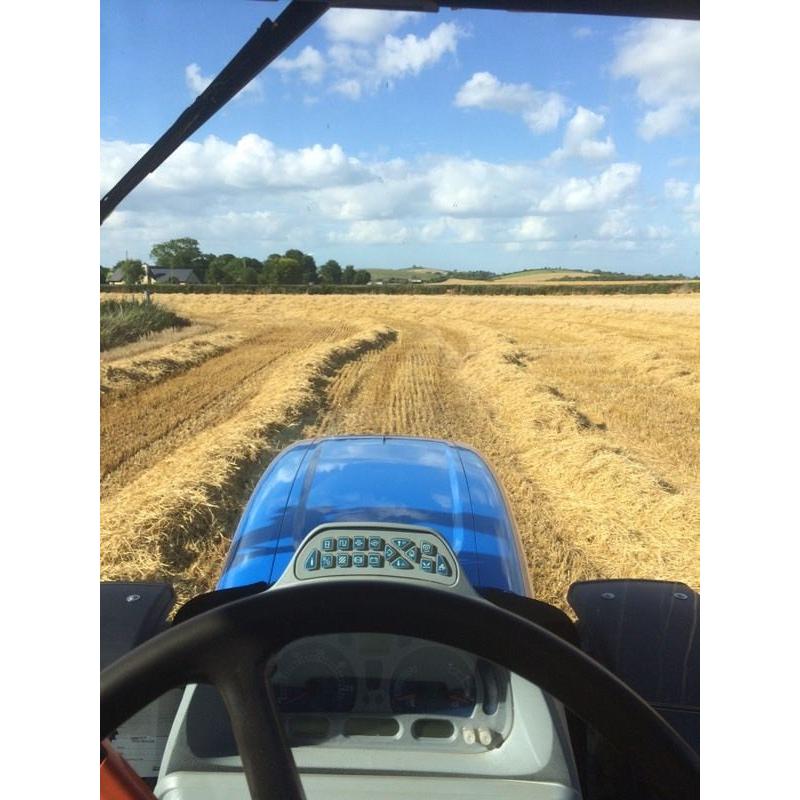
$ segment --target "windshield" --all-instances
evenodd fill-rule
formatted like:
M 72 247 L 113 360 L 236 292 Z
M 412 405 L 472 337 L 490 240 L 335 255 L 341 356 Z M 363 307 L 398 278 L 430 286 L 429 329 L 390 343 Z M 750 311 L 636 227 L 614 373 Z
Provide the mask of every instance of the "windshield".
M 698 21 L 440 8 L 437 13 L 324 8 L 315 3 L 101 1 L 101 578 L 108 582 L 169 582 L 180 605 L 205 592 L 279 591 L 303 549 L 303 579 L 428 580 L 502 607 L 566 637 L 670 714 L 690 740 L 698 701 L 694 671 L 699 573 L 699 27 Z M 364 736 L 408 760 L 415 752 L 465 754 L 485 727 L 497 762 L 507 737 L 534 748 L 524 775 L 534 783 L 551 779 L 523 711 L 513 711 L 514 683 L 502 667 L 406 637 L 335 638 L 288 648 L 269 676 L 292 747 L 328 753 L 298 758 L 304 771 L 358 769 L 353 754 Z M 178 771 L 222 764 L 232 753 L 185 748 L 194 687 L 183 695 L 175 727 L 158 735 Z M 531 688 L 563 746 L 562 797 L 572 797 L 586 732 L 575 738 L 558 703 Z M 170 796 L 169 770 L 148 753 L 151 780 L 160 772 L 159 797 Z M 679 675 L 646 695 L 662 669 Z M 441 771 L 459 773 L 458 757 Z

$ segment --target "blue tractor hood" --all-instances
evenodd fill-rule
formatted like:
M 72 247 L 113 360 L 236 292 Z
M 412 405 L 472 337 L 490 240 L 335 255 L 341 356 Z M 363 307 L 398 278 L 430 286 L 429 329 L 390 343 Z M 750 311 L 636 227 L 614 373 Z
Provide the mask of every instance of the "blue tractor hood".
M 254 491 L 237 528 L 218 588 L 224 589 L 261 581 L 273 584 L 285 570 L 298 546 L 311 530 L 326 522 L 380 522 L 419 525 L 433 529 L 448 541 L 474 588 L 496 588 L 530 597 L 530 586 L 517 534 L 503 494 L 490 468 L 476 452 L 465 446 L 437 440 L 386 436 L 348 436 L 301 441 L 285 449 L 272 461 Z

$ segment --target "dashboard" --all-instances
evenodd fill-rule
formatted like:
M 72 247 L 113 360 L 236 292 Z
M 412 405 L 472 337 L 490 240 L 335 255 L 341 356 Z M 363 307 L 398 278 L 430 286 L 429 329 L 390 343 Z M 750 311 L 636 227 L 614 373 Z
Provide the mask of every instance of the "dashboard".
M 414 638 L 382 634 L 364 633 L 321 635 L 289 644 L 267 667 L 266 678 L 274 695 L 290 747 L 448 750 L 455 753 L 480 753 L 501 746 L 512 726 L 512 691 L 508 671 L 469 653 L 443 645 Z M 186 717 L 187 744 L 194 755 L 203 758 L 235 757 L 237 750 L 222 701 L 214 687 L 198 685 L 192 694 Z
M 563 713 L 539 688 L 480 656 L 440 643 L 395 634 L 337 632 L 292 641 L 265 665 L 264 679 L 274 699 L 292 756 L 302 776 L 348 777 L 347 797 L 355 775 L 367 785 L 386 776 L 426 776 L 458 782 L 459 796 L 478 796 L 474 778 L 523 781 L 525 786 L 570 786 L 572 778 L 566 755 L 569 748 Z M 308 581 L 339 582 L 367 576 L 374 581 L 420 581 L 448 592 L 461 592 L 477 598 L 448 542 L 433 530 L 407 525 L 349 522 L 319 526 L 305 537 L 282 576 L 269 591 Z M 206 684 L 186 686 L 165 750 L 156 794 L 179 799 L 196 773 L 225 775 L 242 767 L 225 707 L 217 690 Z M 371 790 L 361 796 L 384 796 Z
M 346 745 L 363 746 L 365 737 L 372 739 L 368 746 L 439 746 L 463 752 L 483 751 L 499 745 L 511 726 L 510 684 L 507 670 L 455 648 L 408 637 L 380 634 L 337 634 L 319 636 L 292 643 L 279 654 L 270 670 L 269 680 L 291 744 Z

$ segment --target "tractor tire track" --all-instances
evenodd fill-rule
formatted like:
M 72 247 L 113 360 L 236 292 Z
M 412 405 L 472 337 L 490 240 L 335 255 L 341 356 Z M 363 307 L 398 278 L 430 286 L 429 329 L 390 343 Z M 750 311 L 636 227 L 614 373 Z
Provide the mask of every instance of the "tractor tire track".
M 297 328 L 284 327 L 268 330 L 245 341 L 233 350 L 210 359 L 187 372 L 170 376 L 133 394 L 104 404 L 101 409 L 101 497 L 111 493 L 203 431 L 235 415 L 257 392 L 265 375 L 283 358 L 292 352 L 296 356 L 317 343 L 342 338 L 342 328 L 322 325 L 305 329 L 302 346 L 297 346 Z
M 446 324 L 413 325 L 393 318 L 392 327 L 399 329 L 398 341 L 391 347 L 377 350 L 345 366 L 330 384 L 325 414 L 302 431 L 303 437 L 356 434 L 408 435 L 447 439 L 465 443 L 482 453 L 496 471 L 508 495 L 519 529 L 535 596 L 566 609 L 565 590 L 575 580 L 603 577 L 605 570 L 580 549 L 563 526 L 545 488 L 537 483 L 517 458 L 514 433 L 497 420 L 490 400 L 463 379 L 463 368 L 476 354 L 470 342 L 475 327 Z

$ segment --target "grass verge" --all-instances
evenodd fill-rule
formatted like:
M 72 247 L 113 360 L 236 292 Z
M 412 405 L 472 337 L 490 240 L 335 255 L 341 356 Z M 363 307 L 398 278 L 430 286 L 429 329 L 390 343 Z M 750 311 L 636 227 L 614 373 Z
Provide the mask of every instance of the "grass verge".
M 187 326 L 191 322 L 158 304 L 153 302 L 123 299 L 103 301 L 100 305 L 100 350 L 104 351 L 117 346 L 135 341 L 152 333 L 169 328 L 175 329 Z

